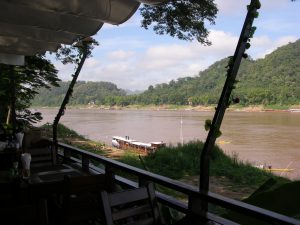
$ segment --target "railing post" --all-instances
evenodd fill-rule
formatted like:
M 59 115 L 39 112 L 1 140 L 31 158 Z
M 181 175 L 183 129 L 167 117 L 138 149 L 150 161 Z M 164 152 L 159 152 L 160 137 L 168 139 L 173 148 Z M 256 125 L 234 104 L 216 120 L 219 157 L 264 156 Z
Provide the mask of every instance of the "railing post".
M 138 177 L 139 187 L 146 187 L 150 182 L 147 180 L 141 177 Z
M 64 161 L 69 161 L 71 157 L 71 150 L 64 148 L 63 151 L 64 157 Z
M 138 178 L 139 183 L 139 187 L 143 187 L 147 186 L 150 182 L 142 177 L 140 175 Z M 142 165 L 146 171 L 150 172 L 150 170 L 146 165 L 142 157 L 139 155 L 140 163 L 141 161 Z M 155 190 L 156 188 L 154 184 Z
M 193 195 L 189 195 L 188 198 L 188 210 L 189 214 L 187 216 L 189 223 L 192 224 L 198 225 L 202 224 L 206 224 L 208 221 L 206 214 L 207 212 L 206 210 L 202 210 L 202 206 L 203 202 L 199 197 Z M 201 217 L 199 214 L 200 211 Z
M 105 174 L 107 187 L 107 191 L 109 192 L 113 192 L 117 190 L 115 183 L 115 176 L 113 168 L 107 165 L 105 167 Z
M 57 161 L 58 155 L 56 151 L 54 151 L 55 145 L 54 147 L 53 141 L 50 145 L 50 147 L 49 147 L 51 152 L 52 160 L 52 165 L 56 165 L 57 163 Z
M 88 156 L 83 154 L 82 157 L 82 170 L 86 172 L 90 171 L 89 170 L 89 166 L 90 160 Z

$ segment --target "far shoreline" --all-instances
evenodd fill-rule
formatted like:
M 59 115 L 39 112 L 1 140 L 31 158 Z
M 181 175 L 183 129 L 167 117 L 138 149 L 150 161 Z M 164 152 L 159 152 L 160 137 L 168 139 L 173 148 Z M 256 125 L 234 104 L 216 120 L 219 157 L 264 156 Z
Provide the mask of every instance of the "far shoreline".
M 150 105 L 140 105 L 118 106 L 94 105 L 70 105 L 66 108 L 71 109 L 88 109 L 111 110 L 141 110 L 158 111 L 162 110 L 163 111 L 191 111 L 206 112 L 210 112 L 215 111 L 216 105 L 205 106 L 203 105 L 192 106 L 188 105 Z M 228 111 L 233 112 L 300 112 L 300 105 L 286 106 L 278 106 L 274 105 L 268 106 L 261 105 L 245 106 L 235 105 L 228 108 Z M 41 109 L 59 109 L 59 106 L 33 106 L 30 108 Z

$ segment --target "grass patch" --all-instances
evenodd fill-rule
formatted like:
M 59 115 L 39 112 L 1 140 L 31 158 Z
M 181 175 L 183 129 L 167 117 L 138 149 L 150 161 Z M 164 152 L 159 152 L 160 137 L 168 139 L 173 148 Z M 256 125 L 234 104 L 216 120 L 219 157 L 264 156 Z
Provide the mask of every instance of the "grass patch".
M 139 159 L 136 154 L 130 152 L 126 152 L 118 161 L 122 162 L 129 165 L 139 168 L 144 169 L 142 165 L 140 160 Z
M 83 136 L 79 134 L 75 131 L 69 128 L 62 124 L 58 124 L 57 132 L 58 140 L 59 141 L 73 146 L 91 152 L 98 154 L 103 154 L 105 153 L 103 149 L 104 145 L 104 144 L 87 139 Z M 48 138 L 52 138 L 52 124 L 47 123 L 47 124 L 42 125 L 40 128 L 44 130 L 44 135 Z
M 84 138 L 85 137 L 79 134 L 75 131 L 69 128 L 64 125 L 59 123 L 57 129 L 57 134 L 58 138 L 62 139 L 71 138 L 76 138 L 82 140 L 88 140 Z M 40 127 L 43 131 L 44 129 L 44 135 L 49 138 L 52 138 L 52 124 L 48 123 L 46 123 Z
M 244 162 L 238 159 L 238 155 L 234 154 L 230 156 L 226 155 L 222 150 L 218 149 L 214 159 L 212 160 L 211 165 L 211 175 L 218 176 L 224 176 L 228 178 L 235 183 L 249 186 L 256 187 L 264 183 L 268 179 L 272 178 L 278 181 L 278 183 L 284 183 L 289 180 L 275 175 L 271 173 L 255 167 L 248 162 Z
M 195 142 L 190 142 L 183 145 L 165 147 L 152 154 L 143 157 L 143 160 L 147 168 L 152 172 L 177 180 L 187 176 L 192 176 L 199 175 L 200 167 L 200 155 L 204 144 L 199 141 Z M 211 158 L 210 176 L 223 176 L 229 178 L 234 183 L 243 185 L 256 187 L 260 185 L 270 178 L 278 180 L 282 183 L 286 182 L 289 180 L 273 175 L 273 174 L 254 167 L 248 163 L 245 163 L 238 159 L 236 155 L 230 156 L 226 155 L 219 147 L 215 146 Z M 136 155 L 127 155 L 119 160 L 125 163 L 141 168 L 143 167 Z

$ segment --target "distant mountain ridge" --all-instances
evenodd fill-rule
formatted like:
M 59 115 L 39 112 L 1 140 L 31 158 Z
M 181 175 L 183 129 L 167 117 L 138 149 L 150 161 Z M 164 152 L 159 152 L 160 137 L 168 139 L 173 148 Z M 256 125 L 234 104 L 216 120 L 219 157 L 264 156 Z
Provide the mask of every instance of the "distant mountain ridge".
M 127 95 L 125 91 L 117 88 L 117 86 L 108 82 L 81 82 L 74 88 L 74 92 L 72 100 L 69 104 L 87 104 L 92 101 L 96 104 L 118 105 L 141 104 L 169 104 L 186 105 L 188 104 L 199 105 L 215 104 L 218 100 L 226 78 L 226 68 L 228 57 L 214 63 L 206 70 L 199 72 L 199 76 L 178 78 L 167 83 L 159 84 L 154 86 L 150 85 L 148 89 L 141 94 Z M 233 96 L 239 97 L 241 104 L 246 105 L 258 104 L 271 105 L 275 104 L 282 105 L 300 104 L 300 40 L 286 45 L 279 48 L 262 59 L 255 60 L 249 59 L 243 60 L 237 78 L 239 81 L 233 93 Z M 67 82 L 62 82 L 62 87 L 58 88 L 53 88 L 51 92 L 42 91 L 33 103 L 36 105 L 59 105 L 66 90 Z M 51 100 L 48 99 L 51 94 Z
M 106 99 L 112 97 L 113 95 L 115 99 L 118 96 L 126 96 L 126 92 L 124 90 L 120 89 L 114 84 L 110 82 L 102 82 L 78 81 L 74 87 L 72 97 L 69 103 L 71 105 L 76 105 L 99 104 L 104 104 Z M 69 86 L 70 81 L 66 82 L 59 82 L 60 87 L 53 87 L 49 90 L 44 88 L 39 91 L 39 93 L 33 101 L 31 105 L 38 106 L 59 106 L 63 100 Z

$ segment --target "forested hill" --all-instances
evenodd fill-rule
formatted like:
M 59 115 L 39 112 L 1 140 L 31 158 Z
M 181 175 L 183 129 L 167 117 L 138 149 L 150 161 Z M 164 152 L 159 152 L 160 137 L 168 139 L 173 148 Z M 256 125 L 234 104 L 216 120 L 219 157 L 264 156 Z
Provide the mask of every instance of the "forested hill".
M 125 96 L 126 94 L 124 90 L 118 88 L 115 84 L 108 82 L 94 82 L 78 81 L 74 87 L 72 97 L 69 104 L 73 105 L 90 104 L 104 104 L 106 100 L 108 100 L 111 96 L 115 96 L 112 98 L 116 98 L 119 96 Z M 60 87 L 54 87 L 49 90 L 44 88 L 39 91 L 39 93 L 33 101 L 32 104 L 35 106 L 58 106 L 61 104 L 69 86 L 70 82 L 59 82 Z
M 267 105 L 272 104 L 300 104 L 300 39 L 298 41 L 279 48 L 267 56 L 263 59 L 253 60 L 243 60 L 237 77 L 238 83 L 233 94 L 241 99 L 241 104 L 247 105 L 252 104 L 263 104 Z M 172 81 L 167 84 L 156 85 L 155 87 L 151 86 L 142 94 L 136 97 L 136 101 L 142 103 L 151 103 L 162 104 L 166 103 L 175 104 L 186 104 L 189 102 L 193 104 L 208 104 L 217 103 L 226 78 L 226 66 L 229 59 L 225 58 L 215 63 L 195 77 L 189 77 L 181 78 L 176 81 Z
M 180 78 L 175 81 L 173 80 L 168 83 L 160 84 L 153 86 L 149 86 L 148 90 L 140 94 L 134 95 L 126 96 L 124 91 L 120 90 L 115 85 L 108 83 L 114 88 L 96 88 L 98 83 L 109 84 L 103 82 L 91 83 L 93 82 L 79 83 L 74 90 L 73 99 L 71 104 L 86 104 L 92 100 L 97 104 L 119 105 L 138 104 L 174 104 L 185 105 L 190 103 L 194 105 L 203 104 L 216 104 L 220 95 L 226 76 L 226 66 L 229 59 L 225 58 L 215 63 L 205 70 L 200 72 L 198 76 Z M 259 104 L 267 105 L 274 104 L 288 105 L 293 104 L 300 104 L 300 40 L 295 42 L 279 48 L 267 56 L 263 59 L 254 60 L 248 59 L 243 61 L 237 78 L 239 81 L 233 95 L 239 97 L 242 105 Z M 41 93 L 34 102 L 37 105 L 56 105 L 62 101 L 62 97 L 66 91 L 66 83 L 62 83 L 62 89 L 53 89 L 51 93 Z

